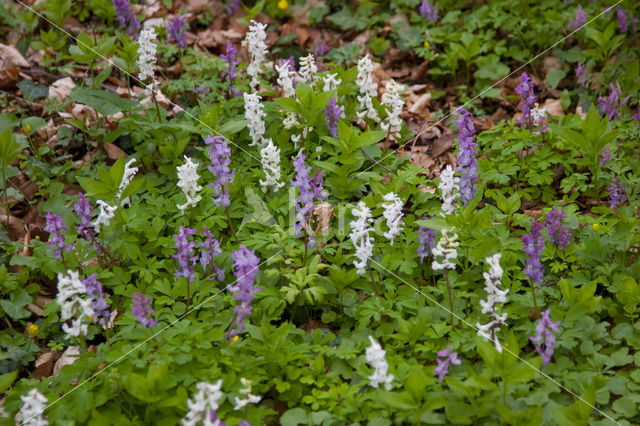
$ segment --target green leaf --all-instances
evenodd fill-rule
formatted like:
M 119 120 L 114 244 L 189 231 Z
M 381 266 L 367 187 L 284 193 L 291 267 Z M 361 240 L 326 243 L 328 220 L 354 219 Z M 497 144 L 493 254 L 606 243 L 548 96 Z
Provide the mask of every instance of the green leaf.
M 3 169 L 11 165 L 18 156 L 22 148 L 20 144 L 16 140 L 16 139 L 10 128 L 1 133 L 0 134 L 0 165 Z
M 49 90 L 47 86 L 41 85 L 36 85 L 32 80 L 26 79 L 16 85 L 22 90 L 23 96 L 28 99 L 33 100 L 40 98 L 46 97 Z
M 87 197 L 93 197 L 101 199 L 109 198 L 113 196 L 113 192 L 111 186 L 91 178 L 83 177 L 77 177 L 78 181 L 84 190 Z
M 225 135 L 238 133 L 247 127 L 247 120 L 242 119 L 242 120 L 229 121 L 223 124 L 219 129 L 219 133 Z
M 138 103 L 129 99 L 122 98 L 114 93 L 103 90 L 97 90 L 81 87 L 75 87 L 69 96 L 70 100 L 83 104 L 95 109 L 96 111 L 105 116 L 115 114 L 123 110 L 130 109 L 137 105 Z
M 12 293 L 9 300 L 4 299 L 0 300 L 0 306 L 9 317 L 16 320 L 26 318 L 28 318 L 31 314 L 30 312 L 22 308 L 32 301 L 32 299 L 25 290 L 21 290 L 16 293 Z
M 0 393 L 4 393 L 11 385 L 16 378 L 17 376 L 18 371 L 17 370 L 4 374 L 0 375 Z
M 560 81 L 566 76 L 568 71 L 567 70 L 559 69 L 554 69 L 547 74 L 546 78 L 546 82 L 554 89 L 556 89 Z
M 400 409 L 414 409 L 418 407 L 418 404 L 416 403 L 408 392 L 396 392 L 380 391 L 380 399 L 385 403 L 393 408 Z

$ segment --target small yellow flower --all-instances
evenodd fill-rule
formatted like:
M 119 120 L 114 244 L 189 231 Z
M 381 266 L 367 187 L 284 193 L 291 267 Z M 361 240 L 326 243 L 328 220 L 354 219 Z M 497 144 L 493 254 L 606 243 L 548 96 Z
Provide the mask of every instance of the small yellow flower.
M 289 5 L 288 1 L 286 0 L 279 0 L 277 4 L 277 6 L 280 10 L 284 10 L 288 9 Z
M 232 344 L 233 345 L 239 340 L 239 336 L 237 335 L 233 337 Z
M 598 231 L 600 228 L 600 227 L 598 223 L 594 223 L 593 225 L 593 229 L 594 231 Z
M 430 43 L 429 42 L 425 40 L 424 45 L 425 48 L 429 48 L 430 47 Z
M 31 129 L 31 126 L 28 124 L 24 126 L 24 131 L 27 133 L 29 133 Z
M 26 331 L 29 336 L 33 337 L 37 336 L 37 335 L 39 331 L 39 327 L 35 324 L 31 324 L 27 327 Z
M 93 323 L 94 321 L 94 317 L 90 315 L 86 316 L 88 317 L 89 321 Z

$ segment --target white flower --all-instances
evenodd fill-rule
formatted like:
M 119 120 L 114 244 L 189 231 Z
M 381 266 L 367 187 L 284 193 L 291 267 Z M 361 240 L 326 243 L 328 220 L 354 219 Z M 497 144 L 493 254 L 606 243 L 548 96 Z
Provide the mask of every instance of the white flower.
M 290 112 L 283 121 L 284 128 L 288 130 L 292 128 L 296 125 L 299 125 L 298 115 L 296 113 Z
M 204 426 L 219 424 L 211 421 L 210 417 L 210 413 L 219 408 L 219 401 L 223 395 L 221 390 L 222 382 L 222 378 L 214 384 L 203 382 L 198 383 L 196 387 L 198 391 L 194 397 L 187 401 L 189 410 L 182 422 L 184 426 L 197 426 L 201 421 Z
M 94 311 L 91 305 L 91 299 L 81 297 L 86 295 L 86 287 L 79 277 L 79 273 L 69 270 L 67 271 L 68 277 L 58 272 L 58 292 L 56 302 L 60 307 L 60 318 L 64 321 L 72 321 L 70 326 L 66 323 L 62 325 L 63 332 L 67 333 L 67 337 L 74 336 L 86 335 L 88 330 L 88 326 L 85 320 L 94 315 Z
M 261 66 L 267 54 L 266 35 L 265 29 L 267 28 L 267 25 L 251 20 L 251 24 L 245 39 L 243 40 L 242 45 L 247 47 L 250 58 L 250 62 L 247 68 L 247 74 L 251 77 L 250 86 L 252 90 L 258 86 L 259 82 L 259 76 L 261 72 Z
M 239 391 L 246 398 L 242 399 L 238 397 L 235 397 L 235 405 L 234 410 L 239 410 L 243 408 L 249 404 L 254 404 L 258 403 L 261 399 L 261 397 L 256 395 L 251 395 L 251 386 L 252 382 L 245 378 L 240 378 L 244 388 Z
M 390 374 L 387 374 L 388 370 L 388 364 L 385 358 L 386 353 L 378 343 L 372 336 L 368 336 L 372 345 L 366 349 L 366 358 L 369 363 L 371 363 L 375 370 L 373 375 L 369 377 L 370 383 L 372 387 L 377 388 L 379 384 L 384 384 L 386 390 L 390 390 L 394 376 Z
M 393 245 L 394 238 L 399 235 L 402 230 L 402 225 L 403 223 L 402 218 L 403 214 L 402 211 L 403 203 L 395 193 L 390 192 L 382 198 L 390 204 L 383 204 L 385 211 L 383 212 L 389 231 L 383 234 L 385 237 L 391 240 L 390 245 Z
M 298 143 L 302 140 L 307 139 L 306 138 L 311 127 L 306 126 L 302 128 L 301 134 L 293 135 L 292 133 L 291 138 L 294 143 L 294 146 L 297 150 Z
M 367 117 L 376 122 L 381 121 L 375 109 L 371 98 L 377 96 L 377 85 L 372 78 L 373 65 L 367 54 L 366 56 L 359 61 L 357 66 L 358 74 L 356 81 L 357 86 L 358 84 L 360 95 L 356 97 L 360 105 L 360 111 L 356 113 L 357 117 L 361 120 Z
M 331 73 L 324 76 L 322 77 L 324 85 L 323 90 L 324 92 L 329 91 L 337 89 L 340 84 L 342 83 L 342 79 L 337 79 L 337 73 L 333 73 L 332 75 Z
M 271 139 L 268 139 L 266 144 L 260 151 L 263 169 L 265 176 L 265 180 L 260 180 L 260 184 L 264 192 L 266 192 L 268 186 L 272 186 L 276 191 L 284 186 L 284 182 L 279 182 L 281 178 L 280 173 L 280 150 L 273 143 Z
M 442 229 L 441 233 L 441 237 L 433 251 L 434 259 L 432 263 L 432 267 L 434 271 L 438 270 L 455 269 L 456 265 L 454 262 L 457 257 L 457 247 L 459 246 L 458 237 L 452 228 L 448 229 Z M 442 257 L 442 262 L 437 261 L 438 257 Z
M 245 109 L 245 116 L 252 141 L 248 146 L 264 146 L 265 142 L 264 138 L 265 128 L 264 118 L 266 115 L 263 111 L 263 106 L 260 101 L 261 99 L 258 93 L 244 93 Z
M 286 97 L 295 97 L 294 79 L 296 75 L 296 72 L 291 70 L 289 62 L 284 62 L 279 65 L 275 64 L 275 68 L 278 73 L 277 83 L 282 87 Z
M 459 184 L 460 178 L 454 175 L 454 171 L 450 165 L 448 165 L 441 173 L 440 178 L 440 182 L 438 186 L 441 192 L 443 200 L 442 208 L 443 212 L 441 213 L 442 217 L 446 214 L 453 214 L 455 211 L 454 203 L 459 196 Z
M 350 237 L 356 250 L 355 257 L 358 259 L 354 261 L 354 265 L 357 269 L 357 274 L 364 274 L 368 259 L 373 255 L 373 238 L 368 235 L 373 230 L 369 223 L 373 222 L 370 210 L 363 201 L 359 201 L 357 207 L 351 211 L 356 220 L 350 222 L 351 229 Z
M 299 74 L 301 78 L 302 82 L 311 86 L 315 83 L 316 75 L 318 69 L 315 63 L 314 57 L 311 53 L 306 57 L 300 57 L 300 70 Z
M 386 85 L 386 91 L 382 96 L 382 100 L 381 104 L 390 107 L 387 111 L 388 115 L 387 120 L 382 122 L 381 125 L 382 129 L 386 131 L 395 132 L 400 130 L 402 125 L 402 121 L 400 117 L 404 103 L 404 99 L 400 96 L 399 92 L 403 90 L 404 86 L 396 83 L 394 80 L 389 80 Z
M 136 162 L 136 158 L 131 158 L 125 165 L 123 176 L 119 186 L 118 191 L 115 198 L 119 199 L 122 193 L 126 188 L 132 181 L 134 177 L 138 170 L 138 167 L 132 167 L 131 165 Z M 129 197 L 125 198 L 127 199 L 122 200 L 120 206 L 129 205 Z
M 477 330 L 477 335 L 483 337 L 484 340 L 492 340 L 497 351 L 502 353 L 502 347 L 496 335 L 500 329 L 500 325 L 505 323 L 507 317 L 507 313 L 500 315 L 496 312 L 496 304 L 503 304 L 507 301 L 506 296 L 509 290 L 502 290 L 498 287 L 501 283 L 501 279 L 503 272 L 499 262 L 502 254 L 498 253 L 486 258 L 486 262 L 490 265 L 490 271 L 482 273 L 485 279 L 485 290 L 487 293 L 487 300 L 481 300 L 480 303 L 483 314 L 491 313 L 491 318 L 489 322 L 485 324 L 476 323 Z
M 201 196 L 197 194 L 202 188 L 198 183 L 199 176 L 197 172 L 198 164 L 193 162 L 190 158 L 185 155 L 184 157 L 186 161 L 184 165 L 177 167 L 177 173 L 179 181 L 178 181 L 177 186 L 181 188 L 186 197 L 186 203 L 182 205 L 177 205 L 179 210 L 183 211 L 188 207 L 195 206 L 201 200 Z
M 546 111 L 544 107 L 540 108 L 538 103 L 535 103 L 535 104 L 531 111 L 531 116 L 535 125 L 539 125 L 542 119 L 546 118 Z
M 108 226 L 111 220 L 114 216 L 115 211 L 117 210 L 117 206 L 111 206 L 105 202 L 101 200 L 97 200 L 97 204 L 99 208 L 99 215 L 92 223 L 92 224 L 97 234 L 100 230 L 101 225 Z
M 156 46 L 154 42 L 157 36 L 153 27 L 141 30 L 141 32 L 138 40 L 139 46 L 138 51 L 138 63 L 140 71 L 137 77 L 141 80 L 150 79 L 150 85 L 145 88 L 148 96 L 157 84 L 154 73 L 154 69 L 156 64 Z
M 46 407 L 47 398 L 42 395 L 36 388 L 30 390 L 27 394 L 20 397 L 23 402 L 23 405 L 20 411 L 22 417 L 22 421 L 20 424 L 24 426 L 44 426 L 48 425 L 48 421 L 43 417 L 43 413 Z

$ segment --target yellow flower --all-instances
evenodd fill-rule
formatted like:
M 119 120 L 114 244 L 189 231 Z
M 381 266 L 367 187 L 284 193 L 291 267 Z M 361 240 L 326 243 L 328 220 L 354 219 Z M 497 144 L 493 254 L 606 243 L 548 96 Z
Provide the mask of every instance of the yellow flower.
M 31 129 L 31 126 L 28 124 L 24 126 L 24 131 L 27 133 L 29 133 Z
M 424 45 L 425 48 L 429 48 L 430 47 L 430 43 L 429 42 L 425 40 Z
M 94 321 L 94 317 L 90 315 L 86 316 L 88 317 L 89 321 L 93 323 Z
M 598 231 L 600 228 L 600 227 L 598 223 L 594 223 L 593 225 L 593 229 L 594 231 Z
M 36 324 L 31 324 L 27 327 L 26 331 L 29 336 L 34 337 L 38 334 L 39 328 Z
M 239 340 L 239 336 L 237 335 L 233 337 L 232 341 L 232 345 L 233 345 Z
M 281 10 L 286 10 L 289 6 L 289 4 L 287 0 L 279 0 L 277 4 L 277 7 Z

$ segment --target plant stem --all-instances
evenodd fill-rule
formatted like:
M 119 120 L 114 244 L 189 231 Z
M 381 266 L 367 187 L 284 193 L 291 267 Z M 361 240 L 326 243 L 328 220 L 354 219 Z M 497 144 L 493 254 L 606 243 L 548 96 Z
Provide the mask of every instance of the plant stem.
M 368 265 L 368 267 L 370 274 L 372 284 L 375 292 L 377 296 L 380 296 L 380 294 L 376 283 L 374 277 L 372 269 L 370 265 Z
M 190 301 L 190 283 L 191 282 L 187 281 L 187 290 L 186 307 L 186 311 L 184 312 L 188 312 Z
M 229 209 L 228 207 L 225 207 L 226 214 L 228 221 L 229 226 L 233 235 L 234 239 L 236 243 L 239 243 L 236 233 L 231 220 Z
M 159 122 L 162 122 L 162 118 L 161 118 L 159 106 L 155 95 L 155 91 L 156 90 L 152 91 L 152 98 L 156 108 L 158 119 Z
M 307 265 L 307 261 L 308 239 L 308 234 L 306 230 L 305 229 L 304 246 L 304 250 L 303 265 L 305 266 Z
M 536 298 L 535 290 L 536 284 L 531 281 L 531 285 L 533 301 L 534 305 L 535 315 L 537 318 L 539 311 Z
M 389 138 L 390 138 L 391 127 L 389 124 L 389 130 L 388 128 L 387 134 L 385 140 L 384 150 L 384 154 L 386 154 L 388 149 Z
M 453 299 L 452 290 L 449 279 L 448 278 L 448 270 L 445 269 L 445 275 L 447 286 L 450 304 L 450 320 L 452 325 L 452 329 L 456 329 L 455 328 L 453 313 L 454 308 L 453 305 Z

